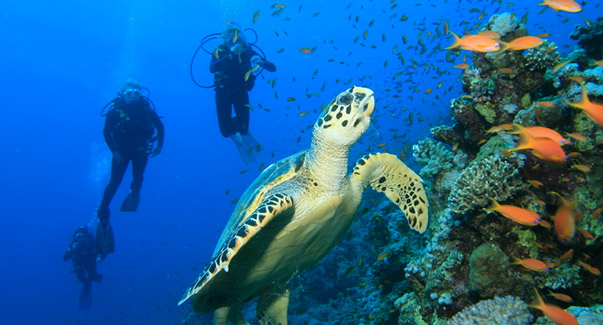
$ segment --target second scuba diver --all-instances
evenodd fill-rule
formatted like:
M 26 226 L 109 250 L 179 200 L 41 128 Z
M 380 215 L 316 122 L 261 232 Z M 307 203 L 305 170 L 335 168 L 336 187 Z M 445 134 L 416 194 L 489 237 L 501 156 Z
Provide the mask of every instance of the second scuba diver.
M 80 309 L 89 309 L 91 302 L 91 285 L 92 281 L 100 282 L 102 279 L 102 275 L 96 272 L 96 257 L 97 253 L 95 249 L 94 237 L 88 230 L 87 226 L 82 226 L 75 230 L 72 236 L 72 240 L 67 249 L 63 257 L 64 261 L 72 260 L 73 266 L 72 272 L 76 274 L 78 280 L 83 283 L 83 287 L 79 299 Z
M 239 153 L 246 164 L 252 163 L 261 147 L 257 141 L 249 131 L 249 120 L 250 114 L 248 93 L 254 86 L 256 77 L 255 73 L 259 68 L 272 72 L 276 71 L 276 66 L 258 54 L 246 40 L 240 27 L 231 22 L 222 34 L 223 43 L 216 48 L 212 55 L 209 72 L 214 73 L 215 93 L 215 98 L 218 120 L 221 134 L 225 137 L 229 137 L 234 141 Z M 234 108 L 234 116 L 231 114 Z
M 97 227 L 96 237 L 97 249 L 101 260 L 108 254 L 114 251 L 114 240 L 112 228 L 109 219 L 110 214 L 109 205 L 116 192 L 131 160 L 133 179 L 130 186 L 130 192 L 122 204 L 120 211 L 127 212 L 136 211 L 140 201 L 140 191 L 142 184 L 144 171 L 148 161 L 148 156 L 154 157 L 161 152 L 164 141 L 164 127 L 148 97 L 141 95 L 142 86 L 133 81 L 128 81 L 122 88 L 117 97 L 109 103 L 110 107 L 106 114 L 104 130 L 104 138 L 113 155 L 112 160 L 110 181 L 106 188 L 101 202 L 97 212 L 99 223 Z M 153 141 L 157 139 L 157 145 L 153 151 Z

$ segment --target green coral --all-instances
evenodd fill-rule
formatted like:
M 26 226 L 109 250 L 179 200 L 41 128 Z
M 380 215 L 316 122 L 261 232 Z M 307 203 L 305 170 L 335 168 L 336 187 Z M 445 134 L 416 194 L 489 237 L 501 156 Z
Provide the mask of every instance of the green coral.
M 550 269 L 545 272 L 535 274 L 534 278 L 538 287 L 547 287 L 553 290 L 560 289 L 558 288 L 566 289 L 571 288 L 583 282 L 580 275 L 580 266 L 576 264 L 565 263 L 560 266 Z
M 485 103 L 479 103 L 475 106 L 475 110 L 479 112 L 480 114 L 488 123 L 493 124 L 497 116 L 497 115 L 494 104 L 490 103 L 491 102 L 487 102 Z
M 478 292 L 481 297 L 491 297 L 495 295 L 504 293 L 509 290 L 509 281 L 511 269 L 508 257 L 494 242 L 487 242 L 474 249 L 470 257 L 470 265 L 469 288 Z
M 523 229 L 515 226 L 512 230 L 518 237 L 517 244 L 526 248 L 531 259 L 532 258 L 538 258 L 538 247 L 533 243 L 538 240 L 535 234 L 531 229 L 521 230 Z

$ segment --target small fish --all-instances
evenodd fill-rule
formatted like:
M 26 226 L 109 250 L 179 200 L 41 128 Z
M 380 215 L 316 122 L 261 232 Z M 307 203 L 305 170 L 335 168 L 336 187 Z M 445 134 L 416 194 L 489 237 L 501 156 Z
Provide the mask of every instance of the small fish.
M 577 169 L 583 172 L 590 172 L 591 170 L 591 168 L 583 164 L 575 164 L 571 167 Z
M 523 37 L 517 38 L 507 43 L 502 43 L 502 50 L 520 50 L 531 49 L 540 46 L 545 41 L 537 37 L 531 36 L 525 36 Z
M 548 296 L 551 296 L 556 299 L 564 302 L 569 303 L 573 302 L 573 299 L 568 295 L 560 293 L 556 293 L 549 290 L 549 292 Z
M 381 261 L 388 257 L 390 253 L 388 252 L 380 254 L 377 258 L 377 262 Z
M 424 91 L 426 92 L 423 93 L 427 94 L 430 94 L 433 90 L 433 88 L 430 88 Z
M 534 305 L 529 305 L 529 307 L 535 308 L 541 310 L 548 319 L 557 324 L 572 325 L 578 325 L 578 321 L 573 315 L 557 306 L 549 304 L 547 304 L 544 302 L 536 289 L 534 289 L 536 295 L 537 303 Z
M 301 48 L 298 50 L 302 53 L 307 54 L 313 53 L 315 49 L 315 47 L 311 49 L 309 48 L 303 47 L 305 48 Z
M 515 70 L 512 68 L 500 68 L 499 71 L 500 72 L 504 74 L 512 74 Z
M 594 236 L 584 229 L 580 227 L 576 227 L 576 228 L 583 236 L 589 240 L 595 239 L 594 238 Z
M 543 0 L 543 3 L 538 4 L 541 5 L 545 5 L 556 11 L 562 11 L 574 13 L 580 12 L 582 11 L 582 7 L 577 3 L 572 0 Z
M 453 31 L 449 32 L 454 36 L 454 44 L 445 49 L 453 49 L 457 47 L 461 47 L 463 49 L 476 52 L 495 52 L 500 50 L 501 46 L 499 42 L 491 38 L 481 35 L 466 35 L 462 37 L 464 38 L 459 38 Z
M 595 208 L 597 209 L 593 210 L 592 215 L 594 217 L 596 217 L 600 215 L 602 209 L 600 208 Z
M 231 42 L 233 43 L 231 44 L 235 44 L 237 42 L 238 38 L 238 29 L 235 29 L 233 34 Z
M 297 99 L 294 97 L 288 97 L 286 100 L 290 102 L 294 101 Z
M 534 104 L 541 106 L 549 108 L 551 108 L 555 106 L 554 104 L 548 101 L 539 101 L 541 102 L 537 102 Z
M 574 107 L 584 110 L 586 114 L 590 117 L 592 121 L 600 125 L 603 125 L 603 104 L 594 103 L 589 100 L 586 88 L 583 83 L 579 83 L 582 87 L 582 99 L 578 102 L 574 103 L 568 102 L 570 101 L 565 100 L 566 103 Z
M 488 212 L 496 211 L 500 213 L 505 217 L 514 221 L 521 224 L 529 226 L 533 226 L 537 225 L 541 218 L 536 212 L 518 207 L 510 205 L 500 205 L 494 198 L 490 198 L 492 205 L 484 211 Z
M 565 135 L 579 141 L 587 141 L 587 138 L 583 135 L 579 133 L 575 132 L 573 133 L 565 133 Z
M 212 56 L 213 54 L 213 56 L 216 60 L 219 59 L 219 54 L 221 50 L 222 49 L 216 48 L 213 53 Z
M 538 224 L 538 225 L 543 227 L 547 229 L 551 228 L 551 224 L 546 220 L 545 219 L 541 219 Z
M 275 3 L 271 5 L 271 9 L 277 8 L 277 7 L 281 9 L 284 9 L 285 7 L 285 5 L 283 4 Z M 301 11 L 301 7 L 300 5 L 300 9 Z
M 537 180 L 527 180 L 528 183 L 536 188 L 538 188 L 543 185 L 543 183 Z
M 245 170 L 241 170 L 240 173 L 240 174 L 244 174 L 248 171 L 244 169 Z
M 453 68 L 462 69 L 466 69 L 470 67 L 469 64 L 463 63 L 459 64 L 458 64 L 453 67 Z
M 575 218 L 574 207 L 576 203 L 575 201 L 571 201 L 565 198 L 558 193 L 552 192 L 560 198 L 562 204 L 557 210 L 554 217 L 554 224 L 556 233 L 559 240 L 563 242 L 566 242 L 572 239 L 575 234 L 576 229 L 575 222 Z
M 550 35 L 552 34 L 546 32 L 541 34 L 540 34 L 535 37 L 544 38 L 552 36 Z
M 574 250 L 573 249 L 569 249 L 568 251 L 561 256 L 560 255 L 559 260 L 563 260 L 570 259 L 573 255 Z
M 586 270 L 594 275 L 599 276 L 601 275 L 601 271 L 597 268 L 590 265 L 580 260 L 577 260 L 578 264 L 581 266 Z
M 260 65 L 255 65 L 255 66 L 245 73 L 244 80 L 247 81 L 248 81 L 248 80 L 253 73 L 258 70 L 259 66 Z
M 545 263 L 539 260 L 535 259 L 527 258 L 529 259 L 522 259 L 514 258 L 514 261 L 510 264 L 520 265 L 527 269 L 534 271 L 541 272 L 547 271 L 550 268 Z
M 553 71 L 553 73 L 555 73 L 560 69 L 567 64 L 571 62 L 571 60 L 567 60 L 563 61 L 554 66 Z
M 513 125 L 509 123 L 505 124 L 503 124 L 496 126 L 494 126 L 487 130 L 486 133 L 492 133 L 502 131 L 504 130 L 505 131 L 513 129 Z
M 302 117 L 306 115 L 307 113 L 308 115 L 308 111 L 302 111 L 304 112 L 300 112 L 298 115 L 298 117 Z
M 260 10 L 257 10 L 253 15 L 252 22 L 255 23 L 257 22 Z

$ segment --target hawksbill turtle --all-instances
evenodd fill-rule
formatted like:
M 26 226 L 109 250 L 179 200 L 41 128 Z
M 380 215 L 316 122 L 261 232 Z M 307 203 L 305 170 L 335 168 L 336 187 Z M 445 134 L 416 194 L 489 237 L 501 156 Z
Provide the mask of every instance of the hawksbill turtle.
M 242 314 L 243 303 L 259 296 L 256 313 L 261 324 L 287 324 L 287 309 L 289 301 L 288 282 L 292 277 L 316 263 L 329 253 L 342 238 L 352 222 L 367 185 L 384 194 L 403 211 L 411 228 L 422 233 L 428 226 L 428 203 L 421 178 L 394 155 L 383 153 L 369 154 L 358 160 L 351 174 L 347 170 L 350 149 L 369 127 L 375 103 L 372 89 L 353 87 L 338 95 L 321 114 L 313 128 L 311 148 L 271 164 L 246 190 L 231 216 L 218 242 L 212 258 L 194 283 L 186 292 L 179 305 L 192 298 L 193 311 L 204 313 L 214 311 L 214 324 L 226 324 L 228 320 L 236 324 L 246 324 Z

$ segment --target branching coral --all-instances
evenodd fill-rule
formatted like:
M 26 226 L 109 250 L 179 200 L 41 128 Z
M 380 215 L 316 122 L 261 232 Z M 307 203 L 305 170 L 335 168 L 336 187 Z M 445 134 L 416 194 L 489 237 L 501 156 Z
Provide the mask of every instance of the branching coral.
M 453 189 L 448 199 L 453 214 L 458 215 L 462 215 L 475 209 L 485 207 L 489 202 L 489 198 L 493 198 L 500 202 L 506 200 L 520 190 L 525 188 L 526 184 L 522 181 L 518 169 L 519 165 L 518 161 L 504 158 L 499 155 L 494 155 L 479 161 L 475 161 L 468 166 L 461 174 L 457 180 Z

